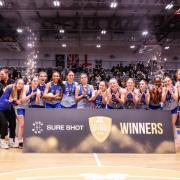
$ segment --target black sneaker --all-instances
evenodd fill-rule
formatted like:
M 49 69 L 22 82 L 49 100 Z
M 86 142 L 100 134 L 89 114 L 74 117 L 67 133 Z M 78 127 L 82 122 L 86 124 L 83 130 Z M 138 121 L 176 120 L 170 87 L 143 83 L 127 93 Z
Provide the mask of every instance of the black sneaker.
M 22 149 L 23 149 L 23 142 L 19 143 L 19 148 Z

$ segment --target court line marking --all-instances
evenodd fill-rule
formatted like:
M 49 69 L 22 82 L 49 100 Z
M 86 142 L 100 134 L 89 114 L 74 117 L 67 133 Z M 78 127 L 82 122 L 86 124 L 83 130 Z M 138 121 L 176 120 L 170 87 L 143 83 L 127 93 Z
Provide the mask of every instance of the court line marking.
M 40 179 L 49 179 L 64 178 L 71 178 L 80 177 L 84 177 L 84 176 L 80 174 L 78 175 L 73 175 L 57 176 L 42 176 L 26 177 L 19 177 L 15 179 L 17 180 L 25 180 Z M 176 180 L 180 180 L 180 178 L 174 177 L 166 177 L 150 176 L 131 176 L 127 175 L 127 177 L 132 178 L 141 178 L 145 179 L 143 178 L 154 179 L 158 179 L 156 178 L 161 179 Z M 107 176 L 102 176 L 103 180 L 104 178 L 105 177 Z M 100 173 L 99 175 L 101 175 Z
M 97 154 L 98 153 L 93 153 L 93 155 L 95 159 L 97 166 L 100 167 L 102 166 L 101 162 Z
M 6 175 L 19 173 L 33 171 L 43 170 L 52 169 L 58 169 L 73 168 L 85 168 L 94 167 L 94 168 L 97 166 L 93 165 L 84 166 L 80 165 L 82 166 L 68 166 L 52 167 L 37 168 L 31 169 L 27 169 L 14 171 L 8 172 L 0 173 L 0 176 Z M 137 166 L 132 166 L 120 165 L 116 166 L 111 165 L 107 166 L 109 165 L 102 165 L 101 168 L 106 168 L 110 167 L 115 168 L 131 168 L 140 169 L 153 170 L 157 171 L 170 172 L 176 172 L 180 173 L 180 171 L 176 170 L 161 169 L 155 168 L 149 168 Z

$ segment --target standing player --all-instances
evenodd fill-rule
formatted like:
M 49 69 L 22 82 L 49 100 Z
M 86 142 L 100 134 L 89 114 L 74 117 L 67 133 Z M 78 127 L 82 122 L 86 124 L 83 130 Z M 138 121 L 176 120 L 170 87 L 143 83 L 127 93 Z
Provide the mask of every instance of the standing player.
M 149 93 L 147 86 L 147 82 L 145 80 L 141 80 L 139 83 L 138 98 L 137 110 L 138 109 L 145 109 L 145 110 L 149 109 L 150 94 Z
M 177 80 L 175 88 L 176 87 L 178 91 L 178 97 L 179 101 L 178 106 L 178 119 L 180 122 L 180 69 L 178 69 L 176 75 Z
M 43 71 L 42 71 L 40 72 L 39 73 L 39 77 L 38 75 L 39 79 L 39 83 L 38 88 L 40 90 L 41 94 L 40 106 L 41 108 L 45 108 L 45 103 L 43 99 L 44 89 L 45 91 L 47 78 L 47 73 Z
M 111 78 L 113 79 L 110 79 L 109 83 L 109 87 L 107 91 L 108 91 L 107 96 L 107 102 L 106 109 L 123 109 L 124 99 L 124 95 L 123 91 L 119 86 L 117 80 L 115 78 Z
M 77 87 L 75 93 L 75 98 L 77 102 L 77 108 L 79 109 L 92 108 L 92 102 L 91 104 L 92 99 L 90 98 L 92 98 L 92 94 L 94 90 L 93 86 L 88 84 L 88 81 L 87 74 L 83 73 L 80 76 L 80 83 Z
M 48 108 L 61 108 L 61 104 L 62 94 L 64 87 L 64 86 L 61 80 L 60 73 L 56 71 L 54 73 L 53 71 L 52 77 L 52 81 L 51 81 L 48 83 L 47 83 L 44 93 L 43 97 L 45 100 L 45 107 Z
M 19 105 L 23 102 L 20 101 L 25 97 L 25 92 L 24 83 L 22 79 L 18 79 L 14 84 L 10 85 L 8 85 L 5 89 L 5 90 L 0 99 L 0 114 L 1 120 L 0 118 L 1 132 L 1 148 L 9 148 L 9 147 L 10 144 L 10 147 L 17 147 L 14 142 L 15 138 L 15 129 L 13 129 L 13 137 L 11 134 L 12 134 L 12 130 L 10 127 L 10 136 L 9 146 L 8 144 L 4 141 L 5 137 L 7 134 L 7 124 L 6 124 L 9 121 L 7 117 L 6 116 L 5 112 L 7 112 L 7 110 L 11 109 L 13 103 L 15 105 Z M 18 132 L 19 134 L 19 128 L 21 132 L 21 127 L 24 125 L 20 122 L 19 121 L 18 117 L 17 120 L 19 124 L 19 127 Z M 24 97 L 23 95 L 24 93 Z M 5 122 L 6 120 L 6 123 Z
M 154 84 L 150 86 L 149 90 L 150 92 L 150 98 L 149 109 L 154 110 L 161 110 L 162 108 L 161 97 L 162 99 L 162 83 L 160 78 L 158 77 L 157 76 L 154 80 Z
M 104 109 L 106 107 L 107 99 L 107 86 L 105 81 L 101 81 L 99 84 L 99 86 L 98 90 L 96 90 L 94 91 L 92 96 L 93 108 L 100 109 Z
M 125 109 L 135 109 L 138 102 L 138 92 L 136 88 L 135 90 L 135 83 L 133 79 L 131 78 L 129 78 L 126 83 L 125 99 L 125 103 L 124 105 Z
M 64 84 L 63 97 L 61 101 L 61 104 L 62 108 L 77 108 L 77 106 L 76 102 L 75 97 L 76 86 L 78 85 L 77 82 L 74 81 L 74 72 L 70 70 L 67 74 L 67 81 L 64 81 L 63 84 Z
M 26 90 L 23 79 L 18 79 L 12 87 L 12 91 L 10 97 L 9 96 L 9 101 L 14 105 L 16 114 L 16 119 L 18 124 L 17 137 L 14 144 L 13 143 L 12 139 L 10 139 L 10 146 L 17 148 L 22 148 L 23 144 L 22 145 L 23 141 L 24 123 L 25 109 L 24 105 L 24 101 L 26 98 Z
M 175 124 L 177 119 L 177 115 L 178 101 L 178 93 L 177 88 L 174 87 L 172 83 L 172 81 L 170 77 L 166 77 L 164 80 L 164 85 L 162 93 L 163 110 L 171 110 L 172 120 L 174 132 L 175 132 Z

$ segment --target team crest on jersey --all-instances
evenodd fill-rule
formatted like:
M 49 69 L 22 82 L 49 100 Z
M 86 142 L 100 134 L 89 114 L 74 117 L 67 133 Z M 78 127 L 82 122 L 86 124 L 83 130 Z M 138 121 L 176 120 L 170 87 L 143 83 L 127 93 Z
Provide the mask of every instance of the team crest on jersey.
M 109 136 L 111 132 L 112 122 L 112 118 L 103 116 L 93 116 L 95 117 L 90 117 L 89 120 L 89 124 L 90 130 L 93 136 L 97 141 L 101 143 L 105 141 Z

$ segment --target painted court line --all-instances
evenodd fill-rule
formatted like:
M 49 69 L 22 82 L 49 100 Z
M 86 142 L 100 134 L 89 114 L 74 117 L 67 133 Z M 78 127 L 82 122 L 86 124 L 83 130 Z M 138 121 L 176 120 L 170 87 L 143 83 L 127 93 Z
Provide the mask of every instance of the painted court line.
M 58 169 L 73 168 L 93 168 L 97 167 L 93 165 L 84 166 L 80 165 L 82 166 L 69 166 L 53 167 L 47 167 L 41 168 L 27 169 L 14 171 L 8 172 L 0 173 L 0 177 L 1 176 L 12 174 L 27 172 L 32 171 L 45 170 L 49 169 L 47 170 L 52 169 Z M 120 165 L 116 166 L 111 165 L 107 166 L 109 165 L 104 165 L 102 166 L 101 164 L 101 168 L 128 168 L 141 169 L 152 170 L 166 172 L 176 172 L 180 173 L 180 171 L 174 170 L 163 169 L 153 168 L 140 167 L 136 166 L 132 166 Z
M 97 166 L 100 167 L 102 166 L 101 162 L 97 154 L 95 153 L 93 153 L 93 155 L 96 161 Z
M 59 178 L 57 179 L 61 178 L 60 179 L 64 178 L 62 179 L 67 178 L 71 178 L 84 177 L 86 176 L 79 174 L 81 175 L 74 175 L 58 176 L 45 176 L 29 177 L 20 177 L 15 180 L 26 180 L 41 179 L 56 179 Z M 166 177 L 150 176 L 132 176 L 126 175 L 125 179 L 126 177 L 133 178 L 137 178 L 142 179 L 144 180 L 145 178 L 148 179 L 160 179 L 175 180 L 180 180 L 180 178 L 174 177 Z M 120 180 L 121 179 L 123 178 L 117 174 L 117 178 L 114 174 L 114 176 L 112 175 L 113 176 L 107 175 L 108 176 L 104 175 L 104 176 L 100 174 L 99 175 L 98 177 L 97 175 L 97 179 L 94 175 L 92 179 L 97 180 L 104 180 L 112 178 L 112 179 L 116 179 L 118 180 L 118 176 Z M 91 175 L 89 172 L 89 177 L 90 179 Z

